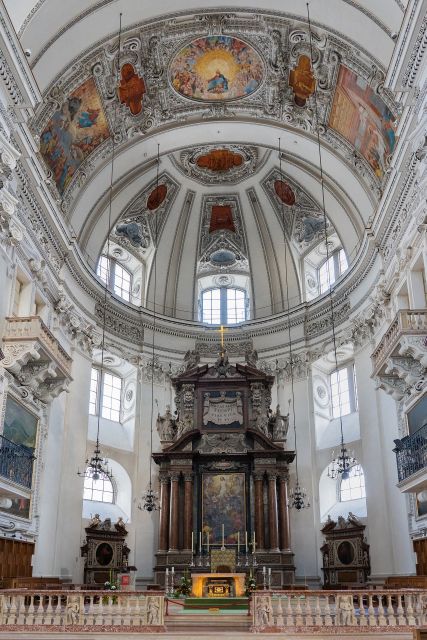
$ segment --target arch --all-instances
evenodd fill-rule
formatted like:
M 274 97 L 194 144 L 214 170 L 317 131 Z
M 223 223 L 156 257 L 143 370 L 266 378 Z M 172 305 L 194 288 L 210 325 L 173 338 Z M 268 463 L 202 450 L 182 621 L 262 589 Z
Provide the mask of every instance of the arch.
M 320 476 L 319 483 L 319 498 L 320 520 L 322 522 L 326 521 L 329 515 L 334 521 L 340 516 L 346 517 L 350 511 L 358 517 L 367 517 L 367 509 L 366 496 L 358 499 L 353 499 L 342 501 L 340 498 L 340 491 L 342 480 L 341 475 L 337 478 L 333 479 L 328 476 L 328 465 L 323 471 Z M 363 467 L 359 465 L 362 470 L 363 473 Z
M 113 521 L 117 520 L 120 515 L 126 521 L 130 521 L 131 517 L 132 493 L 132 486 L 130 477 L 127 471 L 120 463 L 115 460 L 109 459 L 108 463 L 112 473 L 112 479 L 111 483 L 114 490 L 114 500 L 110 503 L 95 500 L 83 499 L 83 509 L 82 514 L 83 518 L 90 518 L 94 513 L 98 513 L 102 519 L 109 518 Z

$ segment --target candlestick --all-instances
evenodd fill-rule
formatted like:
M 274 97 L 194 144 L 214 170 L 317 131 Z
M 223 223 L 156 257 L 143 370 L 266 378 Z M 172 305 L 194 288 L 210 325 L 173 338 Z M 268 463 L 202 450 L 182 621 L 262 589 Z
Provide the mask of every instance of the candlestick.
M 268 571 L 268 575 L 271 576 L 271 569 L 269 566 Z
M 172 574 L 176 573 L 175 572 L 175 569 L 173 565 L 171 570 Z
M 199 535 L 199 553 L 201 556 L 202 552 L 202 533 L 200 530 Z
M 209 555 L 209 530 L 207 533 L 207 552 Z
M 239 556 L 240 552 L 240 532 L 238 532 L 237 535 L 237 553 Z
M 222 524 L 222 549 L 224 549 L 224 524 Z
M 248 553 L 248 538 L 247 529 L 245 532 L 245 553 Z
M 194 533 L 192 530 L 191 535 L 191 551 L 193 555 L 194 552 Z
M 262 571 L 263 574 L 267 573 L 266 572 L 266 568 L 267 567 L 263 566 Z

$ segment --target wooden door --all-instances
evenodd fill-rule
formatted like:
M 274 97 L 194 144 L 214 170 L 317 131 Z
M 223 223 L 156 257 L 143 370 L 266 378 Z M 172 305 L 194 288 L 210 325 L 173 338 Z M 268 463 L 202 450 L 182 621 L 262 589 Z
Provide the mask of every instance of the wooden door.
M 421 540 L 417 540 L 413 541 L 414 552 L 415 551 L 417 555 L 417 562 L 416 569 L 417 575 L 427 575 L 427 539 L 423 539 Z

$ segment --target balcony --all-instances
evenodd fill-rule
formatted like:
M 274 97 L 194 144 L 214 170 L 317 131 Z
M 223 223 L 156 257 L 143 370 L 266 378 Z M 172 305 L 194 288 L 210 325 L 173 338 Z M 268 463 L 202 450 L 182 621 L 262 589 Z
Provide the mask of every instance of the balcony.
M 0 435 L 0 476 L 11 482 L 18 484 L 31 490 L 34 456 L 32 450 L 25 446 L 16 444 L 4 437 Z
M 400 440 L 395 440 L 395 447 L 398 475 L 398 486 L 402 492 L 419 492 L 427 488 L 427 424 L 413 434 L 405 437 Z
M 372 362 L 372 377 L 376 378 L 379 387 L 384 390 L 397 400 L 401 400 L 425 375 L 427 364 L 427 310 L 399 310 L 391 324 L 371 356 Z
M 43 402 L 48 402 L 68 387 L 71 377 L 72 358 L 67 354 L 58 341 L 38 316 L 28 317 L 7 317 L 3 341 L 4 345 L 3 349 L 5 357 L 1 363 L 9 372 L 13 374 L 19 383 L 32 393 L 34 397 Z

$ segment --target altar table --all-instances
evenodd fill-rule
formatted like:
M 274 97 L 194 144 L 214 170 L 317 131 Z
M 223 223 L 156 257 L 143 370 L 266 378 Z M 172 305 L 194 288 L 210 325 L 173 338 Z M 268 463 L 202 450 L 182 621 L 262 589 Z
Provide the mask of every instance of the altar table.
M 191 574 L 192 584 L 192 593 L 193 597 L 206 597 L 205 590 L 206 583 L 209 582 L 209 579 L 231 578 L 234 584 L 234 597 L 241 597 L 245 595 L 245 583 L 246 573 L 195 573 Z

